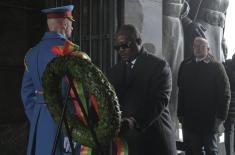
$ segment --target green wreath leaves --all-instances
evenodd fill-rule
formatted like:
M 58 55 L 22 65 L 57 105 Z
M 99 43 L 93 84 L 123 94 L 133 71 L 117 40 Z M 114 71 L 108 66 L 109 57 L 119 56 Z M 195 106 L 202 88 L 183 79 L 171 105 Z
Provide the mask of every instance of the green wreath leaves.
M 117 97 L 113 88 L 104 75 L 96 66 L 86 59 L 82 59 L 75 56 L 68 55 L 66 56 L 60 56 L 53 59 L 47 66 L 44 72 L 43 79 L 43 92 L 45 101 L 52 116 L 58 124 L 62 110 L 60 104 L 63 104 L 63 99 L 61 91 L 62 89 L 62 80 L 67 74 L 74 80 L 78 83 L 82 83 L 84 89 L 94 96 L 97 102 L 99 111 L 99 120 L 94 128 L 98 140 L 101 145 L 109 143 L 117 134 L 119 130 L 120 126 L 121 114 L 119 106 Z M 96 145 L 89 130 L 71 111 L 67 110 L 66 115 L 68 122 L 70 128 L 73 128 L 72 136 L 74 140 L 78 141 L 79 143 L 90 147 L 94 147 Z

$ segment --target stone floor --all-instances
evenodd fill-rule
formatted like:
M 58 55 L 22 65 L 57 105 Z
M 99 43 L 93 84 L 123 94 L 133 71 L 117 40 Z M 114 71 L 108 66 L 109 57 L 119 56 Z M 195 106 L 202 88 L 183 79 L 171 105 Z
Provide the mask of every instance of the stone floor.
M 27 138 L 28 132 L 28 126 L 27 122 L 22 122 L 24 123 L 14 124 L 1 124 L 0 127 L 0 154 L 3 155 L 25 155 L 26 153 Z
M 27 138 L 28 132 L 28 123 L 26 122 L 21 122 L 23 123 L 13 124 L 1 124 L 0 127 L 0 154 L 3 155 L 25 155 L 26 153 Z M 226 155 L 225 151 L 224 142 L 224 135 L 222 134 L 220 138 L 219 153 L 219 155 Z M 184 151 L 178 151 L 178 155 L 185 155 Z M 181 135 L 182 136 L 180 132 L 179 135 L 182 139 Z
M 226 155 L 225 149 L 224 138 L 224 134 L 223 132 L 219 138 L 219 155 Z M 183 140 L 182 129 L 179 129 L 179 141 L 180 142 L 182 146 L 183 144 L 181 143 Z M 178 155 L 185 155 L 185 152 L 183 151 L 178 151 Z M 179 143 L 178 144 L 181 145 Z
M 226 155 L 224 143 L 220 143 L 219 146 L 219 155 Z M 185 155 L 185 152 L 183 151 L 179 151 L 178 150 L 177 155 Z

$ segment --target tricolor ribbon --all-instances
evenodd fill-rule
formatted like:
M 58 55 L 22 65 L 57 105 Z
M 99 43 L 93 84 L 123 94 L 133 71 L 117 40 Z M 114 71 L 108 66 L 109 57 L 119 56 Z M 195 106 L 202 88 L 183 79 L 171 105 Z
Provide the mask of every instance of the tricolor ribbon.
M 61 56 L 70 55 L 70 54 L 79 58 L 82 59 L 89 60 L 87 61 L 91 62 L 91 60 L 89 56 L 84 52 L 80 51 L 80 49 L 79 45 L 77 45 L 68 40 L 65 41 L 63 46 L 58 46 L 60 45 L 54 46 L 52 47 L 51 50 L 54 54 Z
M 116 155 L 128 155 L 128 146 L 126 141 L 121 137 L 116 137 L 113 142 L 114 142 L 115 146 L 116 144 L 117 150 Z M 91 155 L 92 151 L 92 148 L 85 146 L 81 145 L 80 151 L 80 155 Z
M 68 40 L 65 41 L 63 46 L 53 46 L 51 50 L 52 50 L 52 52 L 58 55 L 62 56 L 67 55 L 75 51 L 79 51 L 80 49 L 81 48 L 77 45 Z
M 85 126 L 87 126 L 87 122 L 82 111 L 79 103 L 77 99 L 76 98 L 75 93 L 72 88 L 71 90 L 70 88 L 70 94 L 73 100 L 72 101 L 75 108 L 75 116 L 76 116 L 82 121 Z M 79 87 L 76 81 L 73 81 L 74 87 L 75 85 L 76 90 L 80 97 L 82 103 L 81 103 L 85 110 L 85 111 L 87 115 L 88 110 L 87 109 L 86 103 L 83 91 L 82 85 L 81 83 Z M 79 88 L 80 86 L 80 90 Z M 68 83 L 68 80 L 67 81 Z
M 126 141 L 121 137 L 116 137 L 114 140 L 114 142 L 117 146 L 117 155 L 128 155 L 128 146 Z
M 73 82 L 73 84 L 80 98 L 81 102 L 81 104 L 83 107 L 87 116 L 88 116 L 88 108 L 91 108 L 93 105 L 93 107 L 95 110 L 97 114 L 98 117 L 99 115 L 98 105 L 94 96 L 90 94 L 89 95 L 89 103 L 86 102 L 86 100 L 84 92 L 83 84 L 81 82 L 77 83 L 74 79 Z M 77 99 L 76 98 L 75 93 L 72 88 L 71 90 L 70 88 L 70 94 L 73 100 L 72 101 L 75 108 L 75 114 L 83 123 L 87 128 L 87 122 L 82 111 L 79 103 Z M 70 84 L 68 80 L 69 79 L 66 79 L 68 84 Z
M 92 155 L 92 148 L 82 145 L 81 146 L 80 151 L 80 155 Z

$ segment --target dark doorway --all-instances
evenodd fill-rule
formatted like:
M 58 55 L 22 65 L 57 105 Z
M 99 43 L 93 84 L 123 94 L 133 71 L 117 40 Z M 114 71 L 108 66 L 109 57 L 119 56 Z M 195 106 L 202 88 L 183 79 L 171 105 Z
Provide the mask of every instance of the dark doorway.
M 113 38 L 115 30 L 117 27 L 117 0 L 80 0 L 78 7 L 77 19 L 78 23 L 78 28 L 74 33 L 74 41 L 78 43 L 83 51 L 86 51 L 91 58 L 94 63 L 105 72 L 116 62 L 116 56 L 113 52 L 112 48 L 113 44 Z
M 27 120 L 24 113 L 23 106 L 21 102 L 20 94 L 20 90 L 22 77 L 24 70 L 24 56 L 27 51 L 38 41 L 41 36 L 42 32 L 45 27 L 41 27 L 42 18 L 39 13 L 39 9 L 42 4 L 37 3 L 32 3 L 28 0 L 11 0 L 13 1 L 2 0 L 0 3 L 0 19 L 1 23 L 0 30 L 0 70 L 1 74 L 0 79 L 0 145 L 1 154 L 17 154 L 21 155 L 25 154 L 27 141 L 28 129 L 28 125 Z
M 1 23 L 0 28 L 0 70 L 1 74 L 0 79 L 0 135 L 0 149 L 2 154 L 14 154 L 21 155 L 25 154 L 27 142 L 28 129 L 29 125 L 25 116 L 23 107 L 21 102 L 20 93 L 21 82 L 24 70 L 24 56 L 28 50 L 36 44 L 41 38 L 46 29 L 46 19 L 40 12 L 41 9 L 69 4 L 75 4 L 74 14 L 76 21 L 74 24 L 73 42 L 80 45 L 82 50 L 86 52 L 91 58 L 93 63 L 95 63 L 100 69 L 106 73 L 109 68 L 117 62 L 117 55 L 112 51 L 113 43 L 113 37 L 116 30 L 123 22 L 123 9 L 121 9 L 123 5 L 123 0 L 79 0 L 75 1 L 69 0 L 46 0 L 42 1 L 26 0 L 1 0 L 0 5 L 0 19 Z

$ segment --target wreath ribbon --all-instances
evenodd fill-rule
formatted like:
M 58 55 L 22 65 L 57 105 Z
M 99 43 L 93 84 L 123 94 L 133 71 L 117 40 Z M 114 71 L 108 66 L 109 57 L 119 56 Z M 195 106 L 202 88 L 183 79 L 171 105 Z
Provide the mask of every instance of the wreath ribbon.
M 63 46 L 53 46 L 51 50 L 55 54 L 62 56 L 68 55 L 75 51 L 79 51 L 80 49 L 81 48 L 77 45 L 66 39 Z M 87 128 L 87 122 L 82 111 L 79 103 L 76 99 L 76 97 L 74 92 L 71 88 L 70 90 L 70 94 L 73 100 L 72 101 L 75 108 L 75 114 L 83 123 Z M 73 83 L 75 87 L 75 88 L 79 95 L 81 100 L 81 103 L 85 111 L 86 115 L 88 115 L 88 109 L 91 105 L 86 103 L 85 94 L 84 96 L 84 91 L 82 83 L 78 83 L 74 80 L 73 79 Z M 93 95 L 90 95 L 89 99 L 90 99 L 97 114 L 98 116 L 98 108 L 97 103 Z M 65 79 L 70 86 L 68 78 Z
M 121 137 L 118 137 L 114 139 L 114 142 L 117 146 L 117 155 L 128 155 L 128 146 L 126 141 Z
M 68 40 L 65 41 L 63 46 L 53 46 L 52 49 L 51 49 L 54 54 L 60 55 L 62 56 L 67 55 L 73 52 L 74 51 L 79 51 L 80 49 L 81 48 L 77 45 Z
M 116 144 L 117 148 L 117 150 L 116 155 L 128 155 L 128 146 L 126 141 L 121 137 L 116 137 L 114 140 L 114 144 Z M 92 153 L 92 148 L 82 145 L 81 146 L 80 151 L 80 155 L 91 155 Z
M 80 151 L 80 155 L 92 155 L 92 148 L 82 145 L 81 146 Z
M 76 90 L 80 97 L 82 105 L 85 110 L 86 115 L 88 115 L 88 109 L 90 108 L 94 108 L 97 114 L 98 117 L 99 112 L 97 103 L 95 97 L 93 95 L 89 95 L 89 101 L 87 104 L 84 92 L 83 85 L 82 83 L 78 83 L 75 81 L 73 81 L 74 87 L 75 85 Z M 83 122 L 86 127 L 87 127 L 87 122 L 82 111 L 79 103 L 76 99 L 76 97 L 74 92 L 71 88 L 70 90 L 70 94 L 73 99 L 72 101 L 75 108 L 75 115 Z M 66 79 L 66 80 L 69 85 L 69 82 L 67 78 Z
M 45 101 L 52 116 L 57 123 L 60 119 L 61 110 L 58 103 L 63 103 L 63 97 L 61 93 L 61 82 L 67 75 L 67 84 L 71 84 L 71 88 L 69 92 L 72 99 L 71 103 L 76 111 L 71 113 L 68 109 L 66 115 L 70 127 L 73 128 L 72 135 L 73 139 L 83 145 L 91 148 L 99 146 L 97 142 L 101 145 L 106 145 L 116 136 L 120 128 L 121 116 L 120 106 L 119 106 L 117 97 L 114 89 L 105 76 L 91 61 L 89 57 L 86 53 L 79 51 L 73 51 L 77 50 L 71 42 L 65 41 L 64 47 L 60 46 L 52 47 L 52 52 L 59 55 L 49 62 L 43 74 L 42 82 Z M 91 119 L 88 124 L 87 118 Z M 96 135 L 94 139 L 94 134 Z
M 87 127 L 87 122 L 84 115 L 82 111 L 78 100 L 77 100 L 74 92 L 73 89 L 70 89 L 70 96 L 71 94 L 73 104 L 75 108 L 75 115 L 81 120 L 83 124 Z M 88 114 L 87 109 L 85 105 L 87 103 L 84 103 L 84 94 L 80 92 L 84 92 L 80 90 L 79 89 L 77 85 L 77 82 L 76 84 L 75 81 L 72 83 L 75 83 L 75 85 L 76 90 L 80 96 L 81 98 L 82 105 L 84 108 L 86 112 L 87 115 L 87 112 Z M 66 82 L 67 82 L 69 86 L 70 84 L 68 78 L 66 78 Z

